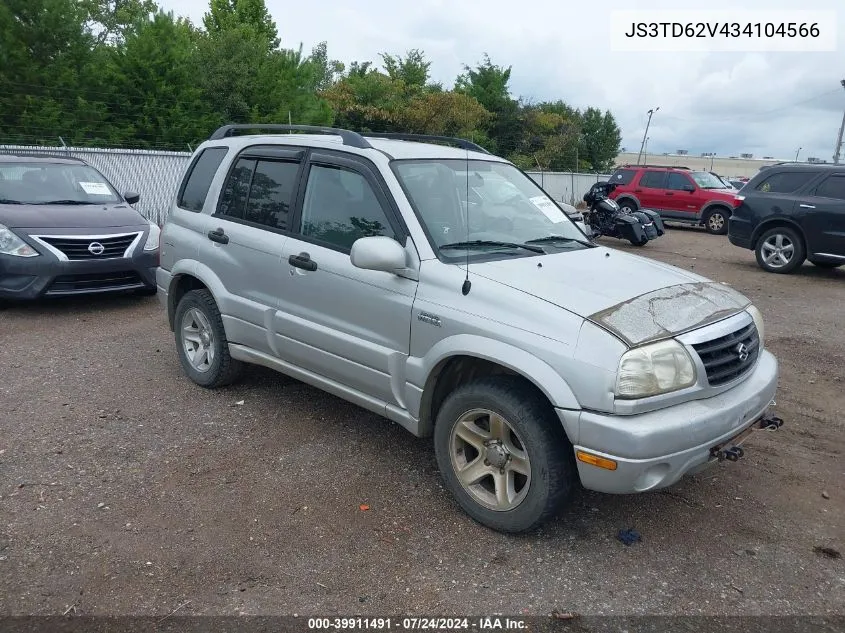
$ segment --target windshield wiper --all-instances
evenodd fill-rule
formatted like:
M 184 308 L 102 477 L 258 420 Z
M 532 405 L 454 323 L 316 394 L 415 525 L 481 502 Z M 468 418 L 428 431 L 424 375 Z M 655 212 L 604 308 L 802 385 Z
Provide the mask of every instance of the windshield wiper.
M 24 203 L 18 200 L 16 200 L 0 198 L 0 204 L 24 204 Z
M 556 242 L 567 242 L 576 243 L 590 248 L 598 246 L 595 244 L 578 239 L 557 235 L 551 235 L 545 237 L 528 240 L 527 239 L 526 244 L 548 244 Z
M 53 204 L 58 205 L 94 205 L 99 203 L 67 199 L 62 199 L 36 203 L 42 205 L 49 205 Z
M 473 240 L 471 241 L 466 241 L 450 243 L 439 247 L 441 250 L 448 249 L 465 249 L 491 247 L 513 248 L 525 249 L 532 252 L 544 254 L 545 252 L 542 248 L 525 244 L 511 242 L 484 240 Z

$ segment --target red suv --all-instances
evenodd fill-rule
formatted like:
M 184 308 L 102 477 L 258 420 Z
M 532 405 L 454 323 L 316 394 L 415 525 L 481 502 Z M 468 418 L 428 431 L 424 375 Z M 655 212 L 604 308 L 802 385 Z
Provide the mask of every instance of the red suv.
M 729 189 L 714 175 L 706 171 L 693 171 L 687 168 L 649 165 L 624 165 L 614 171 L 609 181 L 617 186 L 610 196 L 622 207 L 632 211 L 642 208 L 655 210 L 666 220 L 703 225 L 709 233 L 722 235 L 728 232 L 728 220 L 734 208 L 741 203 L 733 189 Z

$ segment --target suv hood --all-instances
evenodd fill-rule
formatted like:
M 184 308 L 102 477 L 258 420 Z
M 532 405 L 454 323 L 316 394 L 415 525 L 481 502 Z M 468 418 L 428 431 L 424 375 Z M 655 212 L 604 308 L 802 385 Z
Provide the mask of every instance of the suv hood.
M 10 228 L 43 229 L 88 228 L 94 229 L 114 227 L 139 226 L 148 224 L 141 214 L 125 203 L 105 205 L 20 205 L 0 204 L 0 223 Z
M 631 346 L 665 338 L 726 318 L 742 310 L 750 304 L 749 300 L 726 284 L 717 283 L 670 265 L 602 247 L 539 256 L 470 264 L 470 272 L 546 301 L 578 315 L 613 333 Z

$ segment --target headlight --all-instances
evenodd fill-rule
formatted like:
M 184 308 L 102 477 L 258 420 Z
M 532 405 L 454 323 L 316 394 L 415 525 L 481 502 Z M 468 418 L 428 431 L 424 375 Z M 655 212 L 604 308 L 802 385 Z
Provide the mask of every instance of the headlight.
M 40 254 L 4 225 L 0 224 L 0 254 L 10 255 L 24 257 L 33 257 Z
M 630 350 L 622 356 L 617 374 L 616 397 L 623 399 L 633 399 L 647 397 L 678 390 L 695 384 L 696 378 L 695 366 L 685 347 L 675 340 L 666 340 Z
M 764 346 L 764 327 L 763 316 L 759 309 L 752 304 L 747 307 L 746 309 L 754 321 L 758 334 L 760 343 L 758 344 L 761 350 Z
M 159 249 L 160 239 L 160 235 L 161 231 L 157 225 L 150 223 L 150 230 L 146 241 L 144 247 L 144 251 L 153 251 Z

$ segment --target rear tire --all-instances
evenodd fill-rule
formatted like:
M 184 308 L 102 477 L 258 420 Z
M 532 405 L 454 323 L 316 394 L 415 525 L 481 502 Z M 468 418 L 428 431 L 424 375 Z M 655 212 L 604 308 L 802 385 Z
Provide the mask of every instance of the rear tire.
M 181 298 L 175 312 L 174 329 L 178 355 L 184 371 L 192 381 L 203 387 L 211 389 L 231 384 L 239 377 L 243 369 L 243 363 L 231 358 L 221 315 L 212 295 L 207 289 L 189 291 Z
M 633 239 L 629 240 L 632 245 L 637 247 L 641 247 L 645 245 L 649 242 L 649 238 L 644 238 L 638 241 L 637 241 Z
M 573 450 L 551 406 L 537 390 L 520 378 L 512 376 L 492 376 L 473 381 L 459 387 L 446 398 L 437 415 L 434 431 L 434 448 L 440 471 L 446 486 L 466 513 L 479 523 L 500 532 L 517 533 L 533 529 L 553 515 L 567 498 L 576 479 Z
M 708 211 L 705 215 L 703 223 L 707 232 L 714 235 L 725 235 L 728 231 L 728 219 L 731 213 L 722 207 L 717 207 Z
M 632 200 L 627 198 L 616 202 L 620 205 L 620 210 L 626 213 L 632 213 L 638 210 L 638 205 Z
M 755 246 L 755 253 L 758 265 L 768 272 L 780 274 L 789 274 L 802 265 L 805 259 L 805 249 L 802 237 L 792 228 L 780 226 L 767 230 L 759 237 Z

